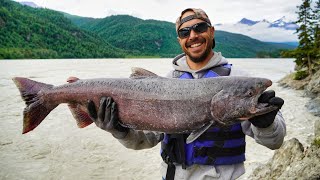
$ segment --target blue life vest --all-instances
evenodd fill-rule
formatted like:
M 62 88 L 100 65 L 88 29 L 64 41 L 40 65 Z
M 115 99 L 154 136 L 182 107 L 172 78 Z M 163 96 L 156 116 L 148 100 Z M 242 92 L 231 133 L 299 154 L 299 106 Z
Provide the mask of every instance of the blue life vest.
M 185 140 L 188 134 L 183 135 L 179 134 L 165 134 L 162 143 L 161 151 L 161 155 L 164 161 L 169 165 L 175 163 L 182 164 L 183 168 L 194 164 L 209 165 L 227 165 L 239 163 L 245 161 L 245 135 L 242 130 L 241 123 L 238 123 L 228 127 L 219 128 L 217 127 L 211 127 L 198 138 L 190 144 L 186 144 Z M 227 76 L 230 74 L 231 64 L 226 64 L 221 66 L 215 67 L 207 71 L 203 78 L 212 78 L 220 76 Z M 173 76 L 178 78 L 185 79 L 193 79 L 193 76 L 189 72 L 184 72 L 176 71 Z

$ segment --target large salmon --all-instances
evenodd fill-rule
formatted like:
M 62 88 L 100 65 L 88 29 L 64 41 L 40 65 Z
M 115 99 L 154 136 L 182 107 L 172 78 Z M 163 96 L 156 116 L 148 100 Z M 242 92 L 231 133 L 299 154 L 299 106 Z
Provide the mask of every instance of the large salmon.
M 18 77 L 12 78 L 18 88 L 25 103 L 26 107 L 23 112 L 23 133 L 27 133 L 37 127 L 50 112 L 61 103 L 68 103 L 71 108 L 79 127 L 85 127 L 93 122 L 87 114 L 86 106 L 89 100 L 93 100 L 97 106 L 101 97 L 106 96 L 111 96 L 118 105 L 119 113 L 119 118 L 122 124 L 128 127 L 140 130 L 156 131 L 170 133 L 183 133 L 190 132 L 201 129 L 206 125 L 214 122 L 218 125 L 230 125 L 238 121 L 243 120 L 272 111 L 278 107 L 268 106 L 258 103 L 258 99 L 262 92 L 273 83 L 270 80 L 262 78 L 244 77 L 223 77 L 200 79 L 173 79 L 160 77 L 149 71 L 139 68 L 134 68 L 131 78 L 111 78 L 80 80 L 73 83 L 66 84 L 59 86 L 55 86 L 34 81 L 26 78 Z

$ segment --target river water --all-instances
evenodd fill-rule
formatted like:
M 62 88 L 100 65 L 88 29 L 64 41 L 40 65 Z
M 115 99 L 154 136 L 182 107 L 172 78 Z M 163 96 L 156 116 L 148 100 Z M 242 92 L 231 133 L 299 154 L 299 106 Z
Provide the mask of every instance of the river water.
M 0 179 L 64 179 L 68 180 L 79 179 L 133 179 L 137 180 L 144 179 L 161 179 L 159 170 L 161 159 L 159 153 L 160 149 L 159 145 L 151 149 L 137 151 L 128 149 L 124 147 L 108 133 L 99 129 L 93 124 L 83 129 L 78 129 L 74 120 L 66 105 L 61 105 L 51 112 L 45 120 L 32 132 L 22 135 L 22 112 L 25 105 L 21 99 L 18 91 L 11 79 L 16 76 L 27 77 L 34 80 L 56 85 L 64 84 L 68 76 L 76 76 L 82 79 L 104 77 L 129 77 L 132 67 L 140 67 L 145 68 L 163 76 L 172 69 L 170 59 L 90 59 L 68 60 L 62 59 L 60 60 L 0 60 L 0 129 Z M 285 103 L 281 110 L 287 123 L 287 134 L 286 139 L 297 138 L 305 145 L 309 144 L 313 134 L 314 121 L 318 119 L 307 112 L 305 106 L 308 99 L 303 96 L 303 92 L 279 87 L 276 81 L 294 70 L 294 64 L 292 59 L 230 59 L 231 64 L 242 68 L 253 76 L 270 78 L 274 83 L 271 88 L 275 90 L 277 95 L 284 99 Z M 251 138 L 247 136 L 247 159 L 245 163 L 247 172 L 241 179 L 246 179 L 255 167 L 267 161 L 272 156 L 274 152 L 254 142 Z

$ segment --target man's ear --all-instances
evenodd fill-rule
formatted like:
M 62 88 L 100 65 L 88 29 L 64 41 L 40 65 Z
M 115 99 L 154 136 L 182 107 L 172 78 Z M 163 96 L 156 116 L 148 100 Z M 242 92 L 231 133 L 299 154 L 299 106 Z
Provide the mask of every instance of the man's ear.
M 211 35 L 212 33 L 212 38 L 214 38 L 215 30 L 213 26 L 210 28 Z
M 177 40 L 179 44 L 181 44 L 181 40 L 178 36 L 177 39 Z

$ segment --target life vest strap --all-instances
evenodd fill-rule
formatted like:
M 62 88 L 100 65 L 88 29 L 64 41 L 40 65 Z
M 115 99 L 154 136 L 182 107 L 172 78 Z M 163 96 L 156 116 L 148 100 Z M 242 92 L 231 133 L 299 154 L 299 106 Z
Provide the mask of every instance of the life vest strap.
M 210 132 L 206 132 L 202 134 L 202 135 L 198 137 L 198 140 L 207 140 L 222 141 L 234 139 L 238 139 L 246 137 L 245 136 L 245 134 L 241 131 L 243 130 L 238 130 L 240 131 L 226 131 Z
M 199 156 L 203 157 L 208 156 L 212 158 L 220 157 L 231 156 L 241 155 L 241 154 L 245 153 L 245 145 L 241 146 L 232 148 L 227 148 L 215 147 L 206 147 L 194 148 L 194 153 L 195 157 Z

